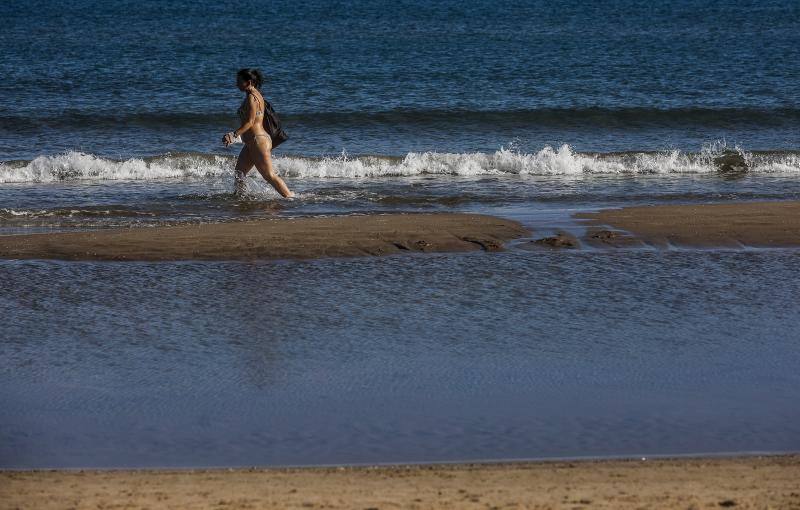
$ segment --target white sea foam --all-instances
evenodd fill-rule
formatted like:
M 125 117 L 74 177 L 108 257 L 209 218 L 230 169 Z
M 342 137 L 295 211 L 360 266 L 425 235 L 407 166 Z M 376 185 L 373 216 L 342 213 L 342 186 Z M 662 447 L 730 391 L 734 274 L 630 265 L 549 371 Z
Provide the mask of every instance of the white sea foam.
M 0 208 L 0 218 L 5 217 L 19 217 L 30 216 L 36 214 L 45 214 L 48 212 L 44 210 L 36 211 L 31 211 L 17 210 L 6 208 Z
M 750 173 L 800 173 L 800 154 L 791 152 L 763 154 L 751 154 L 736 148 L 732 149 L 721 144 L 713 144 L 696 153 L 673 151 L 650 153 L 588 154 L 575 152 L 567 144 L 558 148 L 546 147 L 535 153 L 526 153 L 504 148 L 492 153 L 409 153 L 403 158 L 375 157 L 370 156 L 352 157 L 345 155 L 324 158 L 278 157 L 275 162 L 280 174 L 292 178 L 371 178 L 426 175 L 474 176 L 489 175 L 545 175 L 549 176 L 677 174 L 708 174 L 720 171 L 719 157 L 726 155 L 743 162 Z M 231 157 L 198 154 L 180 155 L 118 161 L 79 152 L 69 152 L 59 155 L 38 157 L 28 163 L 0 163 L 0 183 L 48 182 L 82 180 L 130 180 L 199 179 L 232 176 L 235 162 Z
M 205 178 L 231 173 L 229 158 L 217 156 L 206 157 L 190 156 L 165 156 L 147 161 L 137 158 L 119 161 L 80 152 L 71 151 L 63 154 L 51 156 L 40 156 L 23 165 L 4 163 L 0 163 L 0 183 L 47 182 L 82 180 L 148 180 L 186 178 Z

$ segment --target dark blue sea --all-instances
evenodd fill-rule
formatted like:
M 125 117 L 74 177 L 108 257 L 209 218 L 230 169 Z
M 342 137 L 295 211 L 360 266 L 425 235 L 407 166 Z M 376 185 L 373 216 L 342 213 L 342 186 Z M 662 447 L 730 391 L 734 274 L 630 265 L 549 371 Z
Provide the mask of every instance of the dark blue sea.
M 222 221 L 267 217 L 423 211 L 480 212 L 518 219 L 539 235 L 554 229 L 581 230 L 572 214 L 622 205 L 800 199 L 800 3 L 793 1 L 430 1 L 14 1 L 0 2 L 0 235 Z M 506 252 L 313 261 L 137 263 L 0 261 L 0 467 L 185 466 L 322 464 L 800 451 L 800 316 L 797 251 L 780 249 L 702 250 L 676 249 L 525 251 L 511 246 Z M 233 195 L 233 169 L 240 146 L 222 147 L 221 136 L 238 126 L 235 72 L 242 67 L 257 67 L 268 77 L 261 91 L 279 113 L 290 139 L 274 151 L 275 167 L 298 197 L 284 201 L 253 171 L 244 196 Z

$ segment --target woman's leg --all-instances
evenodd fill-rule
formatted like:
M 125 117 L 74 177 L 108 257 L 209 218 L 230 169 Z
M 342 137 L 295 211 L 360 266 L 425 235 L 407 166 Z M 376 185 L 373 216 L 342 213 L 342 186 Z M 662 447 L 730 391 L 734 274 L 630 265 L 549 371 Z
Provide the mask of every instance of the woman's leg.
M 238 157 L 235 169 L 234 188 L 234 194 L 240 196 L 244 193 L 246 188 L 245 181 L 246 175 L 252 168 L 254 164 L 248 150 L 247 146 L 244 146 L 241 150 Z
M 292 197 L 295 195 L 289 189 L 283 180 L 277 174 L 274 170 L 271 154 L 271 140 L 267 137 L 260 136 L 255 138 L 252 147 L 251 156 L 258 171 L 267 182 L 272 185 L 275 190 L 284 197 Z

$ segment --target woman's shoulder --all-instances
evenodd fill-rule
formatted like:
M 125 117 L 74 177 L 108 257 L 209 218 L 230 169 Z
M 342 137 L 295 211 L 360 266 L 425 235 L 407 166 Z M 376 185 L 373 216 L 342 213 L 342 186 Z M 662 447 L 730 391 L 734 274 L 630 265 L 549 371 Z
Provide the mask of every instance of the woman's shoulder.
M 259 111 L 266 102 L 265 98 L 263 96 L 260 92 L 261 91 L 251 91 L 253 92 L 248 92 L 248 97 L 247 99 L 253 98 L 255 101 L 256 105 L 259 109 Z

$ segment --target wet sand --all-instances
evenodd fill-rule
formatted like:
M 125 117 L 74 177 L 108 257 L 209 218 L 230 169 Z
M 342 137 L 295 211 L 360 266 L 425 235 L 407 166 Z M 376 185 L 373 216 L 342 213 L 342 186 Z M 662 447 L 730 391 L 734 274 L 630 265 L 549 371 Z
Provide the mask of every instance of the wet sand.
M 594 213 L 577 213 L 576 218 L 587 220 L 591 227 L 586 240 L 591 244 L 622 247 L 644 243 L 661 247 L 672 245 L 702 247 L 783 247 L 800 246 L 800 201 L 744 202 L 713 204 L 640 206 L 606 210 Z
M 691 509 L 714 508 L 800 508 L 800 455 L 758 457 L 517 463 L 294 469 L 62 471 L 0 472 L 0 508 L 60 509 L 65 508 L 263 508 L 268 509 L 301 508 L 383 509 L 388 508 L 552 508 L 587 509 L 670 508 Z
M 515 221 L 477 214 L 376 214 L 374 215 L 271 219 L 252 221 L 190 225 L 100 230 L 96 231 L 0 236 L 0 258 L 13 259 L 111 260 L 142 261 L 284 259 L 348 256 L 383 255 L 406 252 L 446 252 L 480 250 L 501 250 L 505 241 L 528 235 L 529 231 Z

